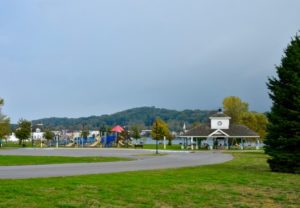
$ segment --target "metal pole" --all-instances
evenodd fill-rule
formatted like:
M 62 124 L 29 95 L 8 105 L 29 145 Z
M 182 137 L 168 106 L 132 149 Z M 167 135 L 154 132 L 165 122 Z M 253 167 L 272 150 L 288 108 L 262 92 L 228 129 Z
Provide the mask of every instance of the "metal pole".
M 157 155 L 158 153 L 158 136 L 156 131 L 156 153 Z M 156 130 L 157 132 L 158 131 L 157 126 L 157 121 L 155 121 Z
M 31 138 L 32 148 L 33 146 L 33 129 L 32 120 L 31 122 Z
M 58 139 L 59 135 L 57 133 L 56 138 L 56 148 L 58 148 Z

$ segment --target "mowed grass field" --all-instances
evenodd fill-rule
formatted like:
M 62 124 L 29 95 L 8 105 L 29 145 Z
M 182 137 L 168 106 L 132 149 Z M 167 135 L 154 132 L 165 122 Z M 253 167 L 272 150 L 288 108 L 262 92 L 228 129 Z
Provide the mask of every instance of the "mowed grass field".
M 68 177 L 48 178 L 44 179 L 0 180 L 0 207 L 62 207 L 170 207 L 264 207 L 300 207 L 300 175 L 277 173 L 270 172 L 266 162 L 267 156 L 261 152 L 232 152 L 235 159 L 229 162 L 221 164 L 187 168 L 119 173 Z

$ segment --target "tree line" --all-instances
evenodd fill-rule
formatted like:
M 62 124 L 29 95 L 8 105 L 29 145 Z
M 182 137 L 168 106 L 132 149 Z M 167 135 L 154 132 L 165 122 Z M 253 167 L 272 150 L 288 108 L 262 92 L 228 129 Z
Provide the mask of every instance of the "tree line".
M 140 107 L 123 111 L 109 115 L 95 116 L 86 117 L 78 118 L 49 118 L 34 120 L 32 121 L 33 125 L 41 123 L 48 128 L 59 130 L 59 129 L 80 130 L 83 128 L 82 124 L 85 124 L 85 127 L 89 129 L 97 130 L 103 126 L 107 126 L 108 127 L 112 126 L 117 125 L 125 126 L 130 128 L 131 126 L 138 125 L 143 129 L 151 129 L 151 127 L 156 118 L 160 118 L 166 122 L 172 131 L 178 131 L 182 130 L 183 123 L 186 123 L 188 125 L 195 125 L 198 123 L 203 123 L 208 121 L 208 117 L 217 111 L 199 110 L 186 110 L 180 111 L 161 108 L 151 107 Z

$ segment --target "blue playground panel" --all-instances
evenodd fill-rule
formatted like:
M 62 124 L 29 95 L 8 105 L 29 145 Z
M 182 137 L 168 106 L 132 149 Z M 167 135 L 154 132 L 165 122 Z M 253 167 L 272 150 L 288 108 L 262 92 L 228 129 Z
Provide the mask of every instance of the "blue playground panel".
M 89 144 L 94 142 L 97 140 L 93 137 L 83 138 L 77 137 L 79 138 L 75 138 L 74 141 L 75 143 L 80 144 Z
M 111 135 L 111 136 L 102 137 L 101 140 L 101 145 L 102 143 L 104 147 L 112 147 L 112 145 L 116 140 L 117 137 L 115 135 Z

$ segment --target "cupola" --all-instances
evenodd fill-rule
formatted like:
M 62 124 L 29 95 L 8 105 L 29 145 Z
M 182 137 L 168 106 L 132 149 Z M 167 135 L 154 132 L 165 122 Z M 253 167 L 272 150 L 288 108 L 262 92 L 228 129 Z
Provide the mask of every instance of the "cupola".
M 211 129 L 229 129 L 230 121 L 228 121 L 232 118 L 223 113 L 221 109 L 219 109 L 219 111 L 215 114 L 208 118 L 211 120 Z

